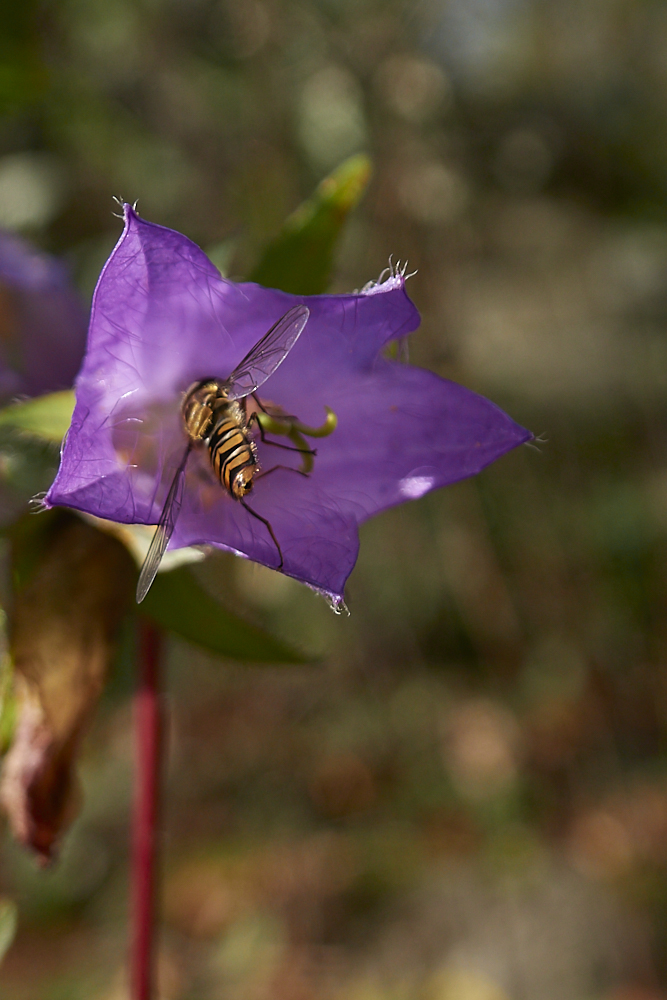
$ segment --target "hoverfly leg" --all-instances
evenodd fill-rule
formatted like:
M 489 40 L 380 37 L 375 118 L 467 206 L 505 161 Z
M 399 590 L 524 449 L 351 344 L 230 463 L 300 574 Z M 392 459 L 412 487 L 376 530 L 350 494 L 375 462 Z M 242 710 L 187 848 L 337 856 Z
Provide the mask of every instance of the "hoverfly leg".
M 241 505 L 254 517 L 263 523 L 267 529 L 273 541 L 278 553 L 280 561 L 276 569 L 280 571 L 283 567 L 283 557 L 281 549 L 269 521 L 260 515 L 246 504 L 243 498 L 240 498 Z
M 265 445 L 279 448 L 304 455 L 309 455 L 315 457 L 317 456 L 317 449 L 309 449 L 299 448 L 295 446 L 290 446 L 271 441 L 262 436 L 262 443 L 267 444 Z
M 257 406 L 262 412 L 270 416 L 271 415 L 254 391 L 251 395 Z
M 268 416 L 276 419 L 293 420 L 297 419 L 295 416 L 283 413 L 272 413 L 262 402 L 254 391 L 251 395 L 257 406 L 262 412 Z
M 310 478 L 310 473 L 296 468 L 279 464 L 269 469 L 254 476 L 254 482 L 257 482 L 259 479 L 264 478 L 273 472 L 280 469 L 296 473 L 307 478 Z
M 266 433 L 256 413 L 253 413 L 247 421 L 246 425 L 249 430 L 253 422 L 257 425 L 260 435 L 262 443 L 271 446 L 294 452 L 316 456 L 317 452 L 316 449 L 311 449 L 301 448 L 294 446 L 290 446 L 276 442 L 271 441 L 266 438 Z

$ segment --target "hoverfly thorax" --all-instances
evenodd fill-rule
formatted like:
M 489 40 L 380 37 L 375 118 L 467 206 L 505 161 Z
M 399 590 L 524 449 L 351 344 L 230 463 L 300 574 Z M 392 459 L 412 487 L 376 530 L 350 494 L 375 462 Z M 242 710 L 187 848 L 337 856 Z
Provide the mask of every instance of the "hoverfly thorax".
M 207 379 L 197 383 L 188 390 L 184 399 L 181 411 L 186 432 L 194 443 L 205 439 L 211 428 L 214 416 L 215 405 L 220 393 L 220 383 L 213 379 Z

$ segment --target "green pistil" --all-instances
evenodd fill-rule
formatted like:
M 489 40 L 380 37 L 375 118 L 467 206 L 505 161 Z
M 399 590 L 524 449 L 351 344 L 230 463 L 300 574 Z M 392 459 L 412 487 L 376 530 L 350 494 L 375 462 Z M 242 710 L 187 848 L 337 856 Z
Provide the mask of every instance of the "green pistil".
M 312 471 L 314 464 L 314 456 L 305 438 L 324 438 L 333 433 L 337 425 L 337 417 L 334 411 L 329 407 L 325 405 L 326 419 L 322 425 L 314 428 L 304 424 L 296 418 L 288 415 L 282 416 L 261 412 L 257 412 L 257 418 L 265 434 L 287 436 L 298 450 L 303 453 L 301 471 L 307 474 Z

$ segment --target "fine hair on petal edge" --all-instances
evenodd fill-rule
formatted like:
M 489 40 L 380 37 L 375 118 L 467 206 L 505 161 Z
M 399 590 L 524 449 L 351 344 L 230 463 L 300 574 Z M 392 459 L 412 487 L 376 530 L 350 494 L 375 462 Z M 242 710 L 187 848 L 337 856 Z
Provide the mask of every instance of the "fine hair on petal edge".
M 125 199 L 121 196 L 113 195 L 112 199 L 118 206 L 121 210 L 121 214 L 112 211 L 113 216 L 120 219 L 124 221 L 124 208 L 126 203 Z M 132 210 L 136 213 L 139 198 L 137 198 L 132 204 Z
M 28 502 L 30 513 L 35 514 L 42 513 L 50 509 L 50 505 L 46 501 L 47 493 L 45 490 L 34 495 Z
M 542 454 L 542 450 L 540 446 L 549 443 L 549 439 L 545 436 L 547 432 L 543 432 L 539 435 L 535 435 L 531 440 L 524 442 L 526 446 Z
M 356 293 L 367 293 L 386 285 L 392 287 L 395 283 L 399 282 L 403 283 L 418 273 L 417 270 L 407 273 L 408 264 L 407 260 L 403 263 L 399 260 L 394 265 L 392 253 L 388 260 L 388 266 L 383 269 L 377 279 L 373 279 L 366 283 L 360 290 L 356 290 Z

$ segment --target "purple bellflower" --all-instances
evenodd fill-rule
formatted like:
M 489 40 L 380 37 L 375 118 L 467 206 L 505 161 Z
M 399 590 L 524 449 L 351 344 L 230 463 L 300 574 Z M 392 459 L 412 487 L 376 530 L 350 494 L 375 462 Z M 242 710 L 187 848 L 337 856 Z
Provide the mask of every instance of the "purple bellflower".
M 34 396 L 71 387 L 84 355 L 87 323 L 86 311 L 70 283 L 66 267 L 60 262 L 36 250 L 17 236 L 0 232 L 0 404 L 18 395 Z
M 194 447 L 188 457 L 182 499 L 169 548 L 211 544 L 277 569 L 303 582 L 327 596 L 335 608 L 343 606 L 343 588 L 358 556 L 358 524 L 384 509 L 472 475 L 532 435 L 486 399 L 431 372 L 386 359 L 383 348 L 417 328 L 420 316 L 406 293 L 400 272 L 355 294 L 300 297 L 248 283 L 226 281 L 199 248 L 181 234 L 143 220 L 126 204 L 124 230 L 102 273 L 95 292 L 86 355 L 76 383 L 76 405 L 58 473 L 45 501 L 46 506 L 63 505 L 118 522 L 157 524 L 188 443 L 181 409 L 184 396 L 194 383 L 213 378 L 223 381 L 279 318 L 296 306 L 307 305 L 309 316 L 303 332 L 282 363 L 248 401 L 248 418 L 260 406 L 277 415 L 294 415 L 289 441 L 303 442 L 310 429 L 315 457 L 271 447 L 270 440 L 287 445 L 288 437 L 255 436 L 259 469 L 246 504 L 270 526 L 280 551 L 266 526 L 226 491 L 213 473 L 206 447 Z

